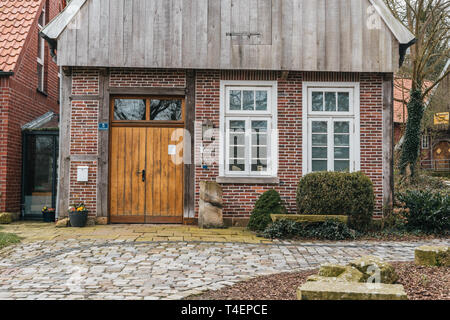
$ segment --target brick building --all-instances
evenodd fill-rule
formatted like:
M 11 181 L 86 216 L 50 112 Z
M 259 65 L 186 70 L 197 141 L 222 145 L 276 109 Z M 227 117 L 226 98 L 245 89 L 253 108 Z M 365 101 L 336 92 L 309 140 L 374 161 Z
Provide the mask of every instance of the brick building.
M 206 180 L 219 182 L 223 189 L 225 221 L 232 225 L 245 223 L 258 196 L 270 187 L 279 190 L 290 212 L 295 212 L 295 192 L 299 177 L 309 172 L 327 170 L 364 171 L 373 181 L 376 198 L 376 215 L 381 215 L 383 206 L 392 202 L 393 120 L 393 74 L 402 62 L 406 50 L 414 41 L 414 36 L 395 19 L 380 0 L 347 1 L 267 0 L 252 2 L 237 0 L 110 1 L 72 0 L 65 11 L 41 32 L 56 53 L 58 63 L 63 69 L 60 164 L 57 211 L 60 216 L 64 215 L 70 203 L 83 200 L 93 216 L 106 217 L 111 223 L 193 223 L 198 215 L 199 181 Z
M 21 197 L 22 141 L 21 127 L 36 118 L 41 116 L 50 111 L 59 112 L 58 98 L 59 86 L 58 68 L 55 62 L 51 58 L 47 43 L 38 35 L 41 29 L 64 8 L 65 1 L 33 0 L 25 0 L 23 1 L 0 1 L 0 8 L 0 211 L 19 212 Z

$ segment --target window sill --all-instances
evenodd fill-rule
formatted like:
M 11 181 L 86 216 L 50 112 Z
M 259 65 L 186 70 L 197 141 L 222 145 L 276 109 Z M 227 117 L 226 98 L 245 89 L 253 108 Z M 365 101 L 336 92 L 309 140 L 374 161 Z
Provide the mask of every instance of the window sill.
M 217 177 L 216 180 L 217 183 L 226 184 L 279 184 L 279 181 L 280 182 L 278 177 Z
M 45 96 L 46 97 L 48 97 L 48 93 L 44 91 L 39 90 L 41 89 L 36 89 L 37 92 Z

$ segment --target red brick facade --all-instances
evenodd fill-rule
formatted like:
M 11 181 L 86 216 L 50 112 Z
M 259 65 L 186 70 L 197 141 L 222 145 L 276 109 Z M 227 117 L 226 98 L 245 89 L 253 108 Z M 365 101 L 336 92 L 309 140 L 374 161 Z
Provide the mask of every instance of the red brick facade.
M 278 123 L 279 137 L 278 160 L 278 176 L 280 181 L 277 185 L 265 184 L 223 184 L 224 208 L 224 216 L 228 218 L 248 217 L 259 194 L 273 187 L 279 191 L 289 211 L 295 213 L 295 194 L 298 181 L 302 174 L 302 81 L 347 81 L 360 81 L 360 90 L 361 170 L 371 178 L 374 184 L 376 199 L 376 215 L 380 215 L 382 207 L 382 82 L 383 78 L 382 74 L 339 74 L 291 72 L 284 78 L 281 72 L 264 72 L 200 70 L 196 72 L 196 101 L 195 120 L 200 122 L 207 120 L 212 121 L 215 127 L 219 128 L 220 106 L 220 80 L 278 80 Z M 72 101 L 71 155 L 96 155 L 97 120 L 98 105 L 90 101 Z M 184 87 L 186 82 L 185 70 L 143 70 L 111 69 L 109 83 L 111 87 Z M 70 199 L 84 201 L 90 210 L 94 213 L 97 181 L 95 160 L 89 163 L 72 162 L 71 167 Z M 85 95 L 98 93 L 98 71 L 80 70 L 73 71 L 72 92 Z M 197 162 L 195 169 L 195 190 L 196 216 L 198 212 L 199 184 L 200 180 L 215 180 L 219 173 L 219 168 L 217 163 L 204 168 Z M 89 183 L 76 183 L 76 173 L 74 168 L 78 165 L 90 165 Z M 196 139 L 202 135 L 196 130 Z
M 45 77 L 46 81 L 45 94 L 37 91 L 38 84 L 37 67 L 38 35 L 38 28 L 37 23 L 39 13 L 35 18 L 12 75 L 0 77 L 0 206 L 0 212 L 5 211 L 16 212 L 20 211 L 21 179 L 22 155 L 22 142 L 21 127 L 27 123 L 49 111 L 59 112 L 58 84 L 59 82 L 57 65 L 53 62 L 48 49 L 49 44 L 45 43 Z M 47 9 L 50 20 L 61 10 L 61 1 L 48 1 L 49 5 Z M 43 6 L 46 1 L 41 1 Z

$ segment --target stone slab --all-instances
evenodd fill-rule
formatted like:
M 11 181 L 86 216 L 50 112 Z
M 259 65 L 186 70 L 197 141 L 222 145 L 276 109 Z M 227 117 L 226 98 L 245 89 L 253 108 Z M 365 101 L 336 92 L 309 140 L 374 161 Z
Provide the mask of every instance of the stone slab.
M 428 266 L 446 266 L 446 267 L 450 266 L 450 247 L 446 246 L 431 246 L 425 245 L 419 247 L 415 249 L 415 262 L 417 265 Z
M 297 290 L 297 298 L 300 300 L 407 300 L 407 296 L 402 285 L 394 284 L 378 284 L 358 283 L 336 282 L 332 282 L 310 281 L 301 286 Z

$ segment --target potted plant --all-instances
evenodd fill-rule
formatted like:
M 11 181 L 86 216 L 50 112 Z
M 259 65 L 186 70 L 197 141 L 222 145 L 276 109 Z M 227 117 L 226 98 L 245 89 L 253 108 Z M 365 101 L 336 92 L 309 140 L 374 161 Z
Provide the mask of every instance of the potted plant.
M 88 211 L 83 203 L 79 203 L 73 205 L 69 207 L 69 215 L 70 225 L 73 227 L 84 227 L 86 224 L 88 215 Z
M 45 206 L 44 206 L 42 210 L 43 217 L 43 221 L 46 222 L 55 222 L 55 208 L 49 208 Z

